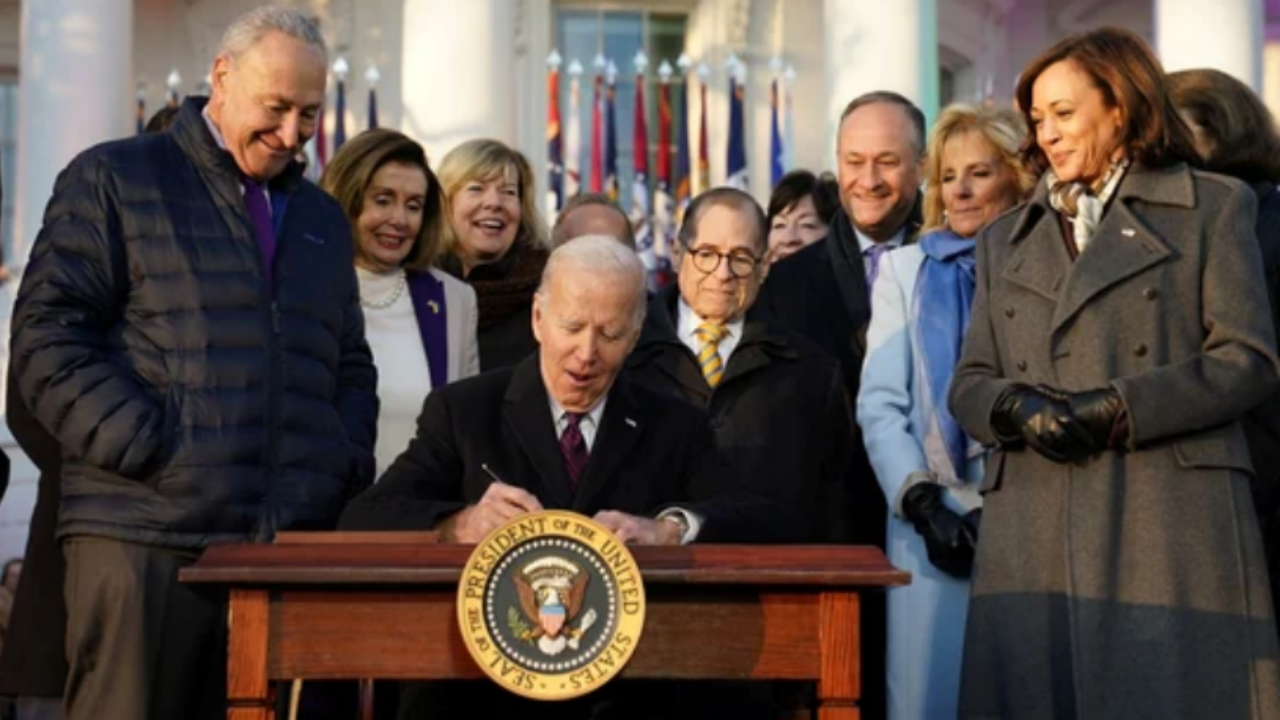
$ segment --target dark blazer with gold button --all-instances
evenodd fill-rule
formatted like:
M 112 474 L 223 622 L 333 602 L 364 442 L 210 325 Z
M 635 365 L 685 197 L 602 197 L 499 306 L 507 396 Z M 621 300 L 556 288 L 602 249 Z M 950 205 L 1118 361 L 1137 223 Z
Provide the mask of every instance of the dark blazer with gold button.
M 953 380 L 949 408 L 971 436 L 990 446 L 997 442 L 989 421 L 997 396 L 1011 383 L 1045 384 L 1071 392 L 1114 386 L 1128 409 L 1129 447 L 1070 464 L 1053 463 L 1022 445 L 996 448 L 986 470 L 986 501 L 967 631 L 961 717 L 1041 718 L 1201 717 L 1280 718 L 1280 668 L 1267 579 L 1248 483 L 1252 468 L 1239 420 L 1277 386 L 1278 367 L 1262 263 L 1254 235 L 1255 195 L 1239 181 L 1178 166 L 1157 170 L 1134 166 L 1123 179 L 1089 245 L 1073 263 L 1067 251 L 1060 222 L 1041 182 L 1029 203 L 1002 216 L 983 232 L 977 243 L 978 285 L 964 351 Z

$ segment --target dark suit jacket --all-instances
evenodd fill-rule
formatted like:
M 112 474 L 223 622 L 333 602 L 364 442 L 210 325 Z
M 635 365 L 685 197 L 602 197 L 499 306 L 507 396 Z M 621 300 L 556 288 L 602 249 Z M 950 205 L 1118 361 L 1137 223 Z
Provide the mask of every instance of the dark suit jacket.
M 555 433 L 550 406 L 535 354 L 509 369 L 490 372 L 434 390 L 425 400 L 416 437 L 376 484 L 351 502 L 339 523 L 345 529 L 431 529 L 448 516 L 479 500 L 492 481 L 482 466 L 486 465 L 504 481 L 532 492 L 546 508 L 569 509 L 590 516 L 606 508 L 648 517 L 673 504 L 700 514 L 705 520 L 698 540 L 714 542 L 750 541 L 763 542 L 775 539 L 767 503 L 733 487 L 723 469 L 706 414 L 685 403 L 635 385 L 621 375 L 611 388 L 586 470 L 576 491 L 572 488 Z
M 1272 586 L 1275 614 L 1280 618 L 1280 393 L 1274 393 L 1242 419 L 1241 423 L 1244 430 L 1255 474 L 1251 481 L 1252 494 L 1259 518 Z M 1273 330 L 1280 339 L 1280 190 L 1270 183 L 1261 183 L 1253 186 L 1258 202 L 1258 213 L 1255 230 L 1261 251 L 1272 315 Z
M 734 470 L 734 475 L 746 488 L 775 502 L 779 517 L 794 526 L 796 536 L 806 542 L 839 542 L 847 539 L 851 514 L 844 486 L 851 454 L 852 420 L 845 394 L 845 382 L 837 362 L 804 338 L 775 327 L 754 310 L 748 314 L 740 341 L 729 358 L 720 384 L 714 390 L 707 384 L 694 354 L 677 335 L 679 289 L 671 286 L 651 301 L 642 337 L 627 362 L 635 381 L 708 410 L 719 446 Z
M 6 414 L 7 424 L 19 445 L 40 471 L 37 498 L 30 523 L 22 577 L 14 600 L 8 631 L 0 658 L 0 694 L 20 696 L 57 698 L 62 696 L 67 674 L 67 662 L 62 639 L 66 631 L 67 613 L 63 592 L 65 564 L 56 535 L 60 497 L 61 459 L 59 444 L 39 423 L 21 400 L 16 388 L 16 374 L 9 373 Z

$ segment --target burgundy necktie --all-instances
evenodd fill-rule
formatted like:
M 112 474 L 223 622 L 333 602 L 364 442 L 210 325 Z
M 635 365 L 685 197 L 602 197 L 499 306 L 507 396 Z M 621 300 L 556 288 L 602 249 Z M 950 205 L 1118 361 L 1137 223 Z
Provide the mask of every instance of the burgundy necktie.
M 242 176 L 246 208 L 250 217 L 263 261 L 265 275 L 269 283 L 274 283 L 273 266 L 276 244 L 272 215 L 267 192 L 264 185 L 246 176 Z
M 580 424 L 584 414 L 566 412 L 564 416 L 566 420 L 566 426 L 560 437 L 560 446 L 566 467 L 573 486 L 576 488 L 589 459 L 589 451 L 581 431 Z

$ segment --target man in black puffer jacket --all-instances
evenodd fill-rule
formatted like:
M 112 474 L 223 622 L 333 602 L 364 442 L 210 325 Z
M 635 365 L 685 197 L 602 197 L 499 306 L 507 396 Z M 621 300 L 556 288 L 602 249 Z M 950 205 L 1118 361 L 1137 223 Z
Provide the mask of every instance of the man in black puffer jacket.
M 265 7 L 240 16 L 228 29 L 212 69 L 210 99 L 187 99 L 171 131 L 100 145 L 78 156 L 59 177 L 15 305 L 12 362 L 22 400 L 59 442 L 64 456 L 59 532 L 67 565 L 68 720 L 160 720 L 222 716 L 225 669 L 225 615 L 219 602 L 178 583 L 176 574 L 212 542 L 269 541 L 280 530 L 331 528 L 347 500 L 372 481 L 377 377 L 364 336 L 347 221 L 339 205 L 302 177 L 294 156 L 314 132 L 323 99 L 328 54 L 315 22 L 293 10 Z

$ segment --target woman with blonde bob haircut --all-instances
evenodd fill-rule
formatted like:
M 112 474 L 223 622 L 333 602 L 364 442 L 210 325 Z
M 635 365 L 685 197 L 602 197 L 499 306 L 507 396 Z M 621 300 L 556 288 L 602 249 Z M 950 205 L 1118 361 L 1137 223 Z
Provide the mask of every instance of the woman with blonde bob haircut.
M 912 572 L 913 584 L 888 592 L 888 647 L 886 676 L 889 720 L 924 720 L 956 717 L 971 571 L 983 501 L 977 492 L 986 455 L 949 414 L 946 401 L 950 380 L 960 356 L 975 288 L 975 236 L 985 225 L 1022 201 L 1034 182 L 1019 164 L 1021 122 L 1012 114 L 959 105 L 946 108 L 933 129 L 926 157 L 925 229 L 919 242 L 885 254 L 872 293 L 872 314 L 857 410 L 868 455 L 890 508 L 886 537 L 888 554 L 895 566 Z
M 378 370 L 380 411 L 375 454 L 379 476 L 410 442 L 423 398 L 434 388 L 479 373 L 476 333 L 478 305 L 472 288 L 432 266 L 443 253 L 445 226 L 441 186 L 430 168 L 421 145 L 395 130 L 371 129 L 346 142 L 326 168 L 319 184 L 344 208 L 352 228 L 355 262 L 367 337 Z
M 457 146 L 444 157 L 439 169 L 446 217 L 445 252 L 438 265 L 474 288 L 479 306 L 478 337 L 481 370 L 486 371 L 515 365 L 538 347 L 532 331 L 532 302 L 548 255 L 545 225 L 537 209 L 533 170 L 523 154 L 494 139 L 475 139 Z

